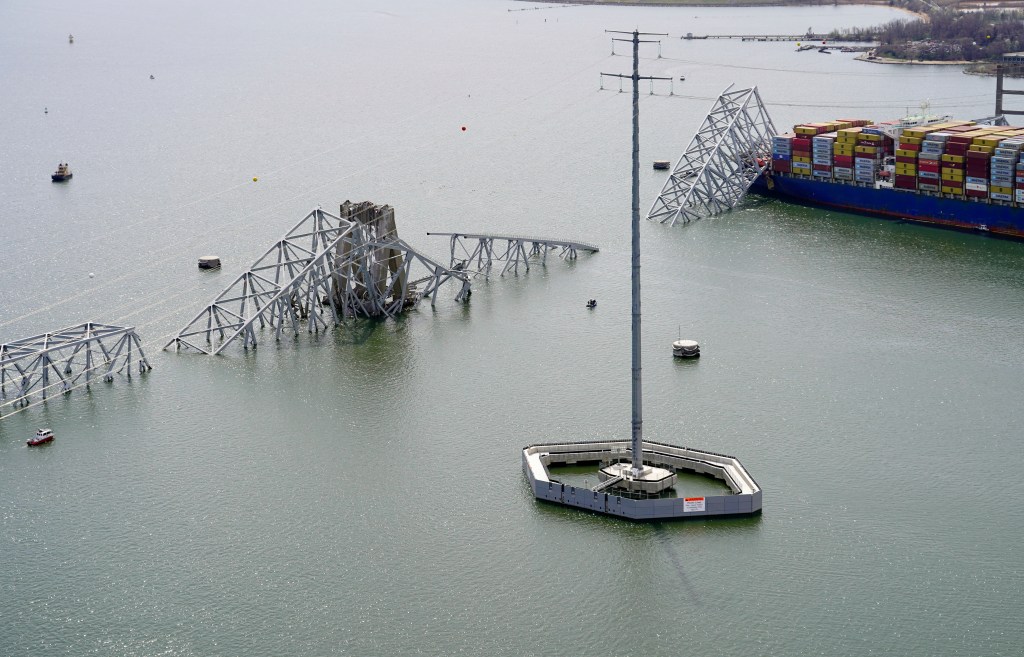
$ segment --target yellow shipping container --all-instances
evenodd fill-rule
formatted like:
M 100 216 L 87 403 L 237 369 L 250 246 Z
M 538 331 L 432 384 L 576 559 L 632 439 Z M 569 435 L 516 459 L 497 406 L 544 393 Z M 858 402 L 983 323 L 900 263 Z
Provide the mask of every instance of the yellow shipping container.
M 802 156 L 793 156 L 792 159 L 793 162 L 811 163 L 813 158 Z
M 1000 186 L 996 186 L 994 185 L 989 188 L 990 193 L 996 193 L 1007 194 L 1009 195 L 1014 193 L 1014 188 L 1010 187 Z
M 898 174 L 916 174 L 917 166 L 913 164 L 897 163 L 895 166 L 895 172 Z
M 852 156 L 854 155 L 854 146 L 848 146 L 837 144 L 833 146 L 833 154 L 837 155 Z
M 907 135 L 906 130 L 899 138 L 899 142 L 912 145 L 920 145 L 923 140 L 922 138 L 909 136 Z
M 861 141 L 881 142 L 883 138 L 882 135 L 866 133 L 861 133 L 858 138 Z
M 895 150 L 895 156 L 906 157 L 912 157 L 916 158 L 918 155 L 918 151 L 899 149 Z
M 953 169 L 946 167 L 941 167 L 941 177 L 948 180 L 961 181 L 964 179 L 965 172 L 960 169 Z
M 1000 141 L 1005 137 L 994 137 L 991 136 L 987 137 L 980 137 L 972 141 L 975 144 L 985 146 L 989 146 L 994 148 L 998 146 L 999 141 Z
M 966 157 L 959 155 L 943 154 L 941 157 L 941 161 L 949 163 L 963 163 Z
M 858 153 L 872 155 L 876 154 L 878 150 L 878 146 L 869 146 L 859 145 L 855 147 L 855 152 Z
M 969 148 L 968 151 L 980 152 L 988 154 L 994 153 L 995 147 L 991 146 L 985 146 L 976 144 L 972 144 Z
M 902 135 L 912 138 L 918 139 L 922 139 L 932 132 L 936 131 L 937 128 L 930 126 L 925 127 L 910 128 L 903 131 Z
M 952 194 L 963 195 L 964 191 L 963 186 L 954 186 L 943 185 L 941 188 L 942 193 L 947 193 Z

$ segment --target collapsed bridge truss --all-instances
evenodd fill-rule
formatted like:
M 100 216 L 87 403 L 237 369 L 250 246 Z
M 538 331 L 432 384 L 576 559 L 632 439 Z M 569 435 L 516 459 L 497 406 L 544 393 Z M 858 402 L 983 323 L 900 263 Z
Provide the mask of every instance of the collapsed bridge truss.
M 471 290 L 467 274 L 449 269 L 414 250 L 397 236 L 393 208 L 366 203 L 344 202 L 339 217 L 318 209 L 309 213 L 220 294 L 164 347 L 189 348 L 215 355 L 239 337 L 245 347 L 257 345 L 257 328 L 273 328 L 277 340 L 287 330 L 298 333 L 304 323 L 308 332 L 320 332 L 353 316 L 391 317 L 417 305 L 424 297 L 435 303 L 439 287 L 450 280 L 461 286 L 455 300 L 465 300 Z
M 532 237 L 486 234 L 448 233 L 427 232 L 428 235 L 450 237 L 450 267 L 462 271 L 470 271 L 488 276 L 495 263 L 504 263 L 500 276 L 510 272 L 518 275 L 520 264 L 529 272 L 531 260 L 539 260 L 542 265 L 546 264 L 546 258 L 549 252 L 557 251 L 560 258 L 567 260 L 576 260 L 579 251 L 594 253 L 600 251 L 596 245 L 583 242 Z
M 770 163 L 772 136 L 777 132 L 755 87 L 731 91 L 731 86 L 719 97 L 669 176 L 661 193 L 650 209 L 647 219 L 673 225 L 726 211 L 735 206 Z
M 134 328 L 89 322 L 0 345 L 0 410 L 6 405 L 26 408 L 36 399 L 43 401 L 54 394 L 71 392 L 74 388 L 92 383 L 96 379 L 112 381 L 115 373 L 124 371 L 130 378 L 133 365 L 141 372 L 151 369 Z

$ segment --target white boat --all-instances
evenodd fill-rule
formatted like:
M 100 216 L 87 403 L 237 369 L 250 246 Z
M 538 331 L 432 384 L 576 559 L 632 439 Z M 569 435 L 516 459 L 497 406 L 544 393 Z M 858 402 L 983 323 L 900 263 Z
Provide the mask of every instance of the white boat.
M 48 429 L 38 429 L 34 437 L 31 438 L 26 441 L 28 446 L 36 446 L 51 442 L 54 440 L 54 435 L 52 430 L 47 428 Z

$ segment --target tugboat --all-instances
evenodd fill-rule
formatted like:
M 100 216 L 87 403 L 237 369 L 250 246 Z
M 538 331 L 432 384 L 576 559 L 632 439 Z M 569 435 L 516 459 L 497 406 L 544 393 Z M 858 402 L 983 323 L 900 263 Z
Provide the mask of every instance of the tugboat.
M 56 171 L 51 176 L 53 182 L 62 182 L 71 179 L 73 175 L 67 163 L 60 163 Z
M 54 440 L 54 435 L 51 429 L 38 429 L 34 437 L 31 438 L 26 441 L 28 446 L 37 446 L 51 442 Z

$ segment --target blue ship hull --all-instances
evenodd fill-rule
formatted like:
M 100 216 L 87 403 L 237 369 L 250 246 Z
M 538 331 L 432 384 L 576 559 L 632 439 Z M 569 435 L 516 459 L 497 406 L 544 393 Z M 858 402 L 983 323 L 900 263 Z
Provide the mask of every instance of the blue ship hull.
M 832 208 L 884 218 L 928 224 L 961 230 L 982 231 L 1005 236 L 1024 239 L 1024 208 L 996 201 L 988 202 L 984 199 L 967 200 L 950 196 L 909 190 L 881 189 L 840 182 L 816 180 L 808 177 L 777 173 L 762 175 L 749 190 L 763 195 L 808 205 Z

